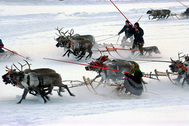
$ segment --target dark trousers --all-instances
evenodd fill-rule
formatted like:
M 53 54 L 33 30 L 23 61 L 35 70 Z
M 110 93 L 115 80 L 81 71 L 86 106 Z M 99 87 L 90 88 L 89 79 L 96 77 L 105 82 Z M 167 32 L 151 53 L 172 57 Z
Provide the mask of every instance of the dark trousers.
M 3 53 L 4 51 L 1 47 L 0 49 L 0 53 Z
M 137 46 L 140 52 L 140 55 L 143 55 L 143 43 L 136 44 L 134 43 L 132 47 L 132 49 L 135 49 Z

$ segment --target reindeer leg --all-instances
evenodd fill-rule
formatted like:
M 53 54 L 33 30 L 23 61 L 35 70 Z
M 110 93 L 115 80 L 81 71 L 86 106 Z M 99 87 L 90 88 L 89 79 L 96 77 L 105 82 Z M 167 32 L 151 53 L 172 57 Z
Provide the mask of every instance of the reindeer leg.
M 76 96 L 72 93 L 71 92 L 69 89 L 67 85 L 65 85 L 62 83 L 60 87 L 64 87 L 68 92 L 70 95 L 71 96 Z
M 24 90 L 21 100 L 16 104 L 20 104 L 21 103 L 23 99 L 25 99 L 27 94 L 29 90 L 28 89 L 24 89 Z
M 92 51 L 91 51 L 89 57 L 90 59 L 93 53 Z
M 77 61 L 81 60 L 84 56 L 85 55 L 81 55 L 79 59 Z
M 68 50 L 61 56 L 63 57 L 70 51 Z
M 77 61 L 81 60 L 85 55 L 86 52 L 84 51 L 80 52 L 82 53 L 76 58 L 79 58 Z
M 101 75 L 99 73 L 94 79 L 93 78 L 91 82 L 95 81 L 97 78 L 101 77 Z
M 74 52 L 69 49 L 67 52 L 69 54 L 67 55 L 69 58 L 70 54 L 71 52 L 74 56 L 78 56 L 74 53 L 76 52 Z
M 73 52 L 72 52 L 74 56 L 78 56 L 79 52 L 76 50 Z
M 59 87 L 59 88 L 58 92 L 57 92 L 60 97 L 64 96 L 61 94 L 62 90 L 62 87 Z
M 77 61 L 81 60 L 84 56 L 81 54 L 77 57 L 79 59 Z
M 74 52 L 70 50 L 69 49 L 68 58 L 71 52 L 74 56 L 78 56 L 74 53 L 76 52 Z
M 47 102 L 47 100 L 50 100 L 49 97 L 47 95 L 45 95 L 45 91 L 44 90 L 39 89 L 39 93 L 43 99 L 45 104 Z M 45 99 L 45 98 L 47 98 Z M 46 99 L 48 99 L 46 100 Z
M 184 85 L 185 80 L 186 82 L 186 76 L 183 80 L 182 84 L 182 88 Z
M 86 58 L 85 60 L 87 60 L 88 56 L 89 58 L 92 56 L 92 50 Z
M 102 76 L 100 74 L 96 76 L 91 82 L 91 83 L 97 79 L 98 78 Z M 100 83 L 95 87 L 96 88 L 100 86 Z
M 64 57 L 67 54 L 68 58 L 71 52 L 73 54 L 73 52 L 70 49 L 66 51 L 66 53 L 62 57 Z M 68 54 L 67 53 L 68 53 Z
M 32 87 L 40 94 L 44 101 L 45 104 L 47 101 L 45 98 L 49 99 L 49 98 L 46 94 L 45 96 L 45 91 L 41 88 L 43 87 L 37 87 L 39 88 L 35 87 L 36 88 Z
M 53 86 L 49 86 L 48 89 L 44 89 L 45 95 L 45 96 L 52 93 Z M 46 91 L 47 91 L 47 92 L 46 93 Z
M 35 96 L 37 95 L 37 92 L 33 90 L 30 90 L 29 93 Z

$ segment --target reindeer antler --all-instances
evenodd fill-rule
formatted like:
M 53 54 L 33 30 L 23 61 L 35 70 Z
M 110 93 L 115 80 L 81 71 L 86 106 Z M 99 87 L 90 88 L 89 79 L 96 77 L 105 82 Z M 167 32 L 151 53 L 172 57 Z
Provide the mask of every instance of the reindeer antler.
M 61 31 L 63 28 L 63 27 L 59 29 L 58 27 L 56 28 L 54 28 L 58 31 L 59 35 L 57 36 L 62 36 Z
M 64 36 L 65 38 L 66 36 L 66 35 L 69 30 L 65 31 L 67 32 L 61 32 Z
M 19 70 L 18 68 L 14 63 L 13 65 L 17 70 L 21 72 L 20 68 Z
M 74 33 L 73 27 L 69 32 L 70 36 L 71 37 Z
M 181 53 L 182 55 L 182 52 L 180 53 L 178 51 L 178 57 L 179 61 L 181 57 L 180 56 Z
M 180 54 L 178 51 L 178 57 L 180 62 L 180 59 L 186 56 L 186 55 L 179 56 L 184 53 L 181 52 Z
M 10 67 L 9 69 L 8 66 L 4 67 L 6 68 L 6 71 L 11 71 Z
M 57 33 L 58 36 L 62 36 L 66 37 L 66 33 L 67 34 L 69 30 L 68 30 L 65 32 L 62 31 L 63 27 L 59 29 L 57 26 L 56 30 L 58 31 L 59 35 Z
M 21 71 L 23 71 L 23 67 L 27 64 L 22 65 L 22 64 L 18 62 L 18 65 L 19 63 L 21 67 Z
M 30 69 L 31 69 L 30 66 L 31 65 L 33 64 L 29 64 L 28 61 L 24 60 L 27 64 L 29 68 Z

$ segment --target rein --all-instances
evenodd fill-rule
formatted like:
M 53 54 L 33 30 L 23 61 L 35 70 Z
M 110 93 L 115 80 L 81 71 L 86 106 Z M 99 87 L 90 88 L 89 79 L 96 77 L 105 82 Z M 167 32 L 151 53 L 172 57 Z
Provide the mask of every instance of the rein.
M 186 74 L 188 69 L 183 63 L 177 63 L 176 66 L 177 69 L 181 68 Z
M 8 78 L 10 77 L 8 76 L 12 73 L 11 72 L 10 70 L 6 76 Z
M 10 76 L 12 73 L 10 70 L 6 76 L 6 77 L 10 79 L 11 83 L 13 83 L 14 87 L 16 85 L 20 85 L 22 83 L 12 80 L 10 77 Z
M 72 46 L 74 45 L 74 43 L 70 41 L 66 40 L 68 41 L 66 42 Z
M 99 40 L 95 42 L 99 42 L 107 40 L 115 37 L 119 35 L 115 35 L 101 40 Z

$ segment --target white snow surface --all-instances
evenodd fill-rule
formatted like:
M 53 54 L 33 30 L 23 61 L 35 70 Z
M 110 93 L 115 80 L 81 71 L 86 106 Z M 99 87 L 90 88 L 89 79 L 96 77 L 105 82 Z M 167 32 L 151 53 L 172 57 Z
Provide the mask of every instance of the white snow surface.
M 173 126 L 188 125 L 189 121 L 189 87 L 186 83 L 183 88 L 173 85 L 167 77 L 160 77 L 160 81 L 144 78 L 147 83 L 145 86 L 145 90 L 141 96 L 137 96 L 125 94 L 118 95 L 113 91 L 116 87 L 101 86 L 96 89 L 102 95 L 98 95 L 90 92 L 85 85 L 69 89 L 77 96 L 71 97 L 66 90 L 60 98 L 54 90 L 50 98 L 51 100 L 44 104 L 40 96 L 35 97 L 29 94 L 27 95 L 26 100 L 22 100 L 22 104 L 16 104 L 22 96 L 23 90 L 3 83 L 2 79 L 0 79 L 0 125 L 5 126 L 22 126 L 47 125 L 82 126 L 100 126 L 104 125 L 113 126 L 131 125 L 150 126 Z M 94 78 L 97 74 L 94 72 L 85 71 L 84 66 L 53 61 L 43 60 L 44 57 L 82 63 L 86 63 L 85 59 L 78 61 L 73 57 L 68 58 L 62 56 L 64 49 L 55 47 L 56 41 L 53 39 L 57 37 L 55 27 L 64 27 L 65 31 L 73 28 L 75 33 L 84 34 L 89 34 L 93 35 L 98 43 L 117 43 L 118 36 L 104 41 L 99 41 L 111 37 L 107 35 L 116 35 L 124 25 L 125 19 L 109 1 L 103 2 L 89 1 L 81 3 L 77 1 L 40 0 L 36 1 L 30 0 L 26 1 L 20 0 L 16 1 L 10 0 L 0 1 L 0 37 L 3 41 L 6 48 L 14 50 L 19 54 L 30 57 L 31 68 L 52 68 L 62 75 L 63 80 L 78 80 L 82 81 L 83 76 Z M 145 0 L 140 2 L 136 1 L 115 2 L 119 8 L 133 24 L 134 24 L 142 14 L 143 16 L 139 22 L 144 31 L 145 46 L 156 46 L 160 49 L 161 53 L 159 60 L 166 60 L 170 61 L 170 57 L 176 60 L 178 52 L 182 52 L 188 55 L 188 36 L 189 24 L 188 19 L 181 19 L 179 20 L 175 17 L 169 17 L 168 19 L 152 20 L 148 20 L 147 10 L 152 9 L 170 9 L 173 14 L 179 14 L 185 11 L 186 7 L 173 0 L 160 1 L 152 0 Z M 149 73 L 155 69 L 162 71 L 169 69 L 169 63 L 139 62 L 142 72 Z M 19 67 L 18 62 L 24 64 L 22 57 L 16 56 L 8 60 L 1 60 L 0 65 L 0 72 L 3 76 L 6 72 L 5 66 L 11 67 L 13 63 Z M 122 51 L 118 52 L 127 59 L 131 52 Z M 111 58 L 123 58 L 115 53 L 111 53 L 114 57 L 108 56 Z M 93 52 L 93 58 L 99 57 L 101 53 Z M 184 1 L 184 4 L 189 5 L 189 1 Z M 93 61 L 90 58 L 87 62 Z M 119 44 L 123 33 L 118 42 Z M 146 58 L 150 60 L 154 58 Z

